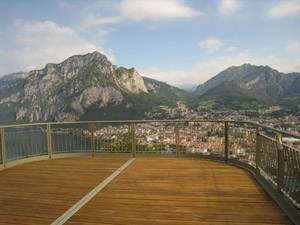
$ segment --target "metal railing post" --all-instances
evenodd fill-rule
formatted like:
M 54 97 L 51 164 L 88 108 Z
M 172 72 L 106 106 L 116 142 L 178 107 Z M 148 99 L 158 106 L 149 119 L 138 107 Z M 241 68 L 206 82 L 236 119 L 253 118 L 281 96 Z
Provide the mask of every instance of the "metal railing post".
M 4 167 L 5 169 L 6 167 L 6 161 L 5 146 L 5 139 L 4 132 L 4 128 L 1 128 L 1 149 L 2 159 L 2 163 Z
M 226 121 L 225 124 L 225 153 L 224 160 L 226 164 L 228 162 L 229 148 L 229 130 L 228 121 Z
M 276 142 L 277 150 L 278 160 L 277 177 L 277 194 L 279 194 L 284 187 L 284 159 L 283 146 L 281 144 L 277 143 Z
M 180 156 L 179 141 L 179 124 L 180 123 L 176 122 L 175 127 L 175 137 L 176 151 L 176 157 L 179 158 Z
M 135 158 L 136 156 L 136 146 L 135 131 L 135 123 L 131 123 L 131 128 L 132 142 L 132 157 Z
M 53 158 L 52 157 L 52 148 L 51 133 L 51 124 L 48 123 L 47 126 L 47 146 L 49 159 Z
M 256 126 L 256 171 L 259 172 L 260 164 L 260 128 L 257 124 Z
M 91 123 L 91 132 L 90 130 L 91 134 L 91 149 L 93 157 L 95 157 L 95 149 L 94 134 L 94 123 Z

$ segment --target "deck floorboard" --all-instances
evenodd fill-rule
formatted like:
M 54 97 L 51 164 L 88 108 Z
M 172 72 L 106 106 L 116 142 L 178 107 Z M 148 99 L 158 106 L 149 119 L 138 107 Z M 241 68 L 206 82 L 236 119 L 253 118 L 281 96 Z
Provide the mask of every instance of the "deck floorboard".
M 263 224 L 292 224 L 287 217 L 256 181 L 249 172 L 237 167 L 222 163 L 202 160 L 186 159 L 146 159 L 138 158 L 122 172 L 66 222 L 66 224 L 157 224 L 180 225 L 213 224 L 217 225 L 224 224 L 248 225 Z M 128 159 L 75 158 L 71 159 L 59 159 L 36 162 L 22 165 L 0 171 L 0 224 L 50 224 L 76 203 L 127 161 Z
M 114 159 L 86 158 L 74 158 L 70 159 L 59 159 L 43 161 L 25 164 L 0 171 L 0 224 L 50 224 L 76 203 L 127 161 L 129 159 Z
M 256 181 L 249 172 L 237 167 L 221 163 L 209 161 L 188 159 L 144 159 L 138 158 L 89 202 L 67 221 L 66 224 L 95 224 L 99 223 L 108 224 L 292 224 L 287 217 Z

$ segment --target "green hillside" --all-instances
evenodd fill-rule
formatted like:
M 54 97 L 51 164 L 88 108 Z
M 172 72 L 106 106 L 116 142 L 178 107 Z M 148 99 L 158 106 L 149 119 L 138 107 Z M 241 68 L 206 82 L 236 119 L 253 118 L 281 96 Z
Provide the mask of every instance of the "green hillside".
M 195 100 L 190 103 L 190 108 L 196 108 L 199 106 L 211 105 L 216 108 L 222 105 L 228 107 L 232 109 L 256 109 L 266 107 L 268 103 L 255 97 L 250 91 L 243 87 L 235 81 L 226 81 L 209 90 L 204 94 L 199 97 Z
M 143 77 L 144 82 L 147 87 L 149 93 L 154 94 L 157 96 L 161 96 L 175 101 L 181 101 L 185 103 L 189 101 L 194 98 L 194 95 L 193 94 L 181 89 L 175 87 L 168 84 L 164 82 L 158 81 L 154 79 L 146 78 L 148 77 Z

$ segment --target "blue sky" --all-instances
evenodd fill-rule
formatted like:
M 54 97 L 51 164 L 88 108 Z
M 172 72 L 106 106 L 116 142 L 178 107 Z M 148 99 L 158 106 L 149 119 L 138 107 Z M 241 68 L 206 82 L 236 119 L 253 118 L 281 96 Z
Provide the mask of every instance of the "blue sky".
M 221 71 L 231 66 L 237 66 L 247 63 L 258 65 L 268 65 L 282 72 L 300 72 L 300 0 L 173 0 L 71 0 L 0 0 L 0 76 L 15 72 L 41 69 L 48 63 L 58 63 L 72 55 L 98 51 L 105 54 L 115 65 L 130 68 L 134 66 L 141 75 L 157 79 L 176 86 L 195 85 L 201 84 Z

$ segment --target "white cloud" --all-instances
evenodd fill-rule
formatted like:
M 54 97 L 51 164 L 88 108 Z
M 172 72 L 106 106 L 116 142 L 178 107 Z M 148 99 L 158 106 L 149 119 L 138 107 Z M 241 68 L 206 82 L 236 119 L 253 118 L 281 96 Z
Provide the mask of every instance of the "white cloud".
M 192 84 L 196 86 L 205 82 L 222 71 L 232 66 L 238 66 L 242 65 L 246 63 L 250 63 L 254 65 L 267 65 L 281 72 L 287 73 L 300 71 L 300 58 L 295 58 L 291 59 L 285 58 L 280 58 L 273 56 L 254 55 L 249 51 L 243 51 L 231 56 L 224 56 L 217 58 L 209 60 L 204 60 L 196 62 L 193 67 L 189 70 L 182 70 L 162 71 L 154 67 L 144 71 L 141 70 L 141 75 L 149 77 L 162 81 L 164 81 L 172 85 L 180 87 Z
M 230 52 L 236 51 L 240 49 L 239 48 L 234 46 L 227 48 L 226 50 Z
M 191 18 L 200 15 L 204 15 L 199 11 L 197 11 L 185 5 L 183 0 L 124 0 L 118 3 L 105 2 L 104 4 L 98 4 L 89 6 L 83 10 L 84 14 L 82 21 L 74 28 L 80 32 L 84 32 L 90 29 L 98 26 L 102 26 L 110 24 L 118 23 L 128 19 L 136 21 L 148 20 L 157 21 L 173 19 L 178 19 Z M 106 17 L 99 16 L 99 8 L 104 9 L 110 10 L 114 8 L 118 14 Z M 153 31 L 158 27 L 152 26 L 148 28 Z
M 215 38 L 209 38 L 203 41 L 198 44 L 200 48 L 204 49 L 205 50 L 209 53 L 212 53 L 216 51 L 221 47 L 224 45 L 221 41 Z
M 136 21 L 145 20 L 162 20 L 180 18 L 189 18 L 200 15 L 203 13 L 196 11 L 189 7 L 184 5 L 184 1 L 180 0 L 126 0 L 119 4 L 118 8 L 123 18 L 131 19 Z
M 300 45 L 299 41 L 291 41 L 293 42 L 288 42 L 285 48 L 287 52 L 288 51 L 290 53 L 299 53 L 300 51 Z
M 93 22 L 93 25 L 102 25 L 116 23 L 122 21 L 123 19 L 119 17 L 113 16 L 112 17 L 96 18 L 95 19 Z
M 93 13 L 89 12 L 91 13 L 87 13 L 79 24 L 75 26 L 75 29 L 79 31 L 79 32 L 83 32 L 88 30 L 97 26 L 102 26 L 104 25 L 117 23 L 123 21 L 123 18 L 119 16 L 115 16 L 99 18 Z
M 187 71 L 182 70 L 166 71 L 161 71 L 154 67 L 146 71 L 141 71 L 142 76 L 146 76 L 163 81 L 165 81 L 170 84 L 176 86 L 180 87 L 186 85 L 194 84 L 195 86 L 203 83 L 209 79 L 216 75 L 223 70 L 224 70 L 231 66 L 238 66 L 251 61 L 249 57 L 247 52 L 242 52 L 232 56 L 225 56 L 210 60 L 205 60 L 196 62 L 191 70 Z
M 243 5 L 243 3 L 237 0 L 221 0 L 218 8 L 219 13 L 221 13 L 223 15 L 227 15 L 237 12 Z
M 151 67 L 150 69 L 146 70 L 140 70 L 139 73 L 143 76 L 155 79 L 161 81 L 166 82 L 169 84 L 180 86 L 178 85 L 183 84 L 185 83 L 182 81 L 186 81 L 189 80 L 189 82 L 193 82 L 190 80 L 189 79 L 191 78 L 191 74 L 187 71 L 176 70 L 166 71 L 162 71 L 155 67 Z
M 52 21 L 38 22 L 27 22 L 20 20 L 14 22 L 13 30 L 14 40 L 16 44 L 22 46 L 22 48 L 13 50 L 7 50 L 8 55 L 7 62 L 14 63 L 14 72 L 19 71 L 26 71 L 43 68 L 48 62 L 58 63 L 70 56 L 77 54 L 84 54 L 89 52 L 98 51 L 103 52 L 103 48 L 94 44 L 78 35 L 75 31 L 68 27 L 58 25 Z
M 100 31 L 96 34 L 100 37 L 102 37 L 106 36 L 111 33 L 115 31 L 115 29 L 110 29 L 104 30 L 104 29 Z
M 269 11 L 267 15 L 271 18 L 284 18 L 293 17 L 300 13 L 300 1 L 298 0 L 285 0 L 287 1 L 282 1 L 278 3 L 275 4 Z

